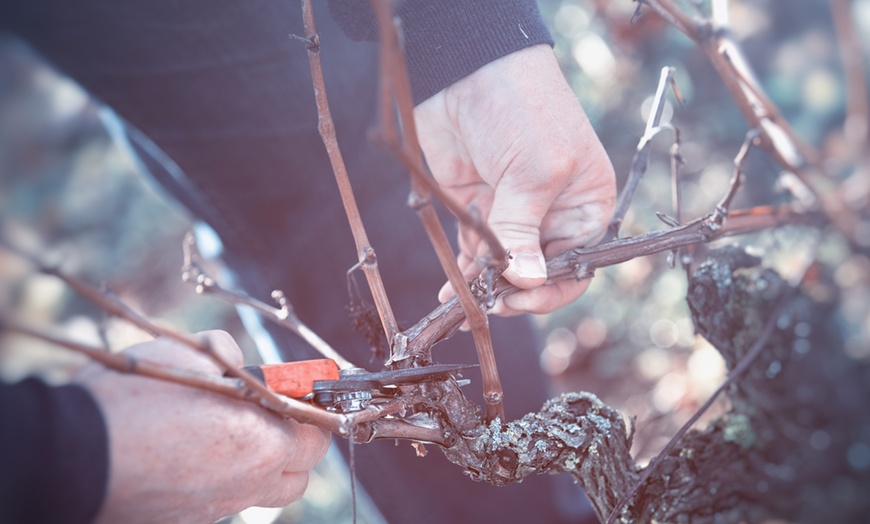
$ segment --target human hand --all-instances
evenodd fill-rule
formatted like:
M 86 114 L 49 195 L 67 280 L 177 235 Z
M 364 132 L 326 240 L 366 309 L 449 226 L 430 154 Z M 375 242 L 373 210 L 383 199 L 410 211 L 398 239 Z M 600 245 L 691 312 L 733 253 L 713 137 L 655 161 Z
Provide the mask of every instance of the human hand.
M 150 523 L 155 522 L 212 522 L 251 506 L 282 507 L 301 497 L 307 485 L 308 472 L 325 454 L 330 441 L 328 434 L 316 427 L 281 418 L 247 402 L 231 399 L 215 393 L 144 377 L 118 373 L 90 363 L 77 380 L 92 392 L 103 412 L 108 428 L 110 448 L 109 486 L 98 522 Z M 222 370 L 208 357 L 169 339 L 162 338 L 129 348 L 126 352 L 140 359 L 164 364 L 195 373 L 222 376 Z M 243 365 L 241 350 L 226 332 L 208 331 L 196 335 L 234 366 Z
M 547 313 L 576 299 L 588 287 L 588 280 L 547 283 L 545 259 L 567 249 L 591 244 L 602 237 L 611 218 L 615 197 L 615 180 L 612 165 L 583 111 L 566 82 L 549 45 L 531 46 L 492 62 L 419 104 L 414 111 L 421 146 L 434 176 L 445 192 L 463 206 L 474 206 L 510 254 L 510 263 L 503 276 L 523 291 L 504 297 L 492 311 L 506 316 L 523 312 Z M 460 227 L 458 264 L 467 278 L 474 278 L 483 268 L 478 259 L 488 251 L 478 234 L 469 228 Z M 453 293 L 448 283 L 438 296 L 444 301 Z

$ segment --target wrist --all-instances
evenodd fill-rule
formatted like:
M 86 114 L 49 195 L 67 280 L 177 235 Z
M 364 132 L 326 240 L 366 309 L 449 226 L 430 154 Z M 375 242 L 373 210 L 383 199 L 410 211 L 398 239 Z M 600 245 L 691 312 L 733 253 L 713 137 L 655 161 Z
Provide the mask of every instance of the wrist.
M 452 0 L 409 0 L 402 3 L 399 9 L 405 40 L 405 51 L 415 104 L 422 102 L 436 93 L 473 73 L 490 62 L 525 48 L 541 44 L 552 46 L 553 42 L 534 1 L 522 0 L 507 2 L 500 0 L 478 0 L 463 2 Z

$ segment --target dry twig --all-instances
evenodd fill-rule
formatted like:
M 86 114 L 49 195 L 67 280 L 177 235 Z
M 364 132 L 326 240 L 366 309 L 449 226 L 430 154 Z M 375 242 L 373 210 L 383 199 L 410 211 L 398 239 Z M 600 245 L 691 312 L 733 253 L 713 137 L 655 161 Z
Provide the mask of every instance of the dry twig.
M 855 213 L 843 204 L 837 192 L 825 190 L 831 186 L 830 178 L 825 175 L 818 163 L 819 154 L 801 140 L 781 114 L 775 105 L 759 86 L 739 45 L 734 39 L 727 26 L 727 0 L 717 0 L 713 10 L 715 17 L 711 19 L 697 19 L 690 17 L 671 0 L 639 0 L 640 4 L 646 5 L 692 40 L 707 57 L 716 70 L 750 127 L 760 129 L 760 146 L 787 171 L 794 173 L 814 196 L 817 204 L 827 217 L 850 241 L 854 241 L 859 220 Z
M 621 226 L 629 207 L 636 188 L 648 168 L 651 151 L 652 139 L 660 132 L 666 129 L 672 129 L 676 143 L 679 139 L 679 133 L 677 129 L 669 124 L 661 125 L 661 119 L 666 103 L 665 96 L 666 88 L 670 85 L 673 89 L 678 101 L 681 97 L 673 80 L 675 69 L 667 65 L 662 70 L 652 106 L 648 116 L 644 133 L 638 143 L 626 184 L 619 196 L 607 233 L 603 241 L 612 240 L 618 238 Z
M 183 252 L 184 260 L 182 268 L 182 280 L 195 284 L 195 291 L 199 294 L 211 294 L 231 304 L 251 307 L 269 320 L 295 333 L 323 356 L 334 360 L 341 369 L 357 367 L 345 358 L 300 320 L 282 292 L 278 290 L 272 291 L 272 297 L 277 303 L 279 307 L 274 307 L 247 295 L 229 290 L 219 285 L 214 277 L 208 274 L 202 263 L 202 257 L 198 249 L 195 238 L 192 232 L 188 232 L 183 241 Z
M 340 151 L 328 102 L 319 52 L 320 48 L 319 37 L 316 28 L 311 0 L 302 0 L 303 19 L 306 33 L 305 37 L 292 36 L 306 44 L 318 115 L 318 129 L 327 152 L 339 189 L 346 214 L 348 218 L 356 245 L 359 263 L 365 274 L 388 341 L 392 341 L 394 336 L 398 331 L 398 326 L 379 272 L 375 250 L 369 243 L 343 159 Z
M 870 129 L 870 102 L 868 102 L 868 91 L 866 59 L 850 11 L 852 3 L 850 0 L 830 0 L 830 6 L 839 46 L 845 80 L 846 92 L 846 115 L 843 132 L 850 147 L 850 156 L 856 157 L 865 151 L 868 139 L 868 129 Z
M 342 435 L 347 435 L 349 424 L 348 420 L 315 408 L 309 405 L 274 393 L 243 369 L 235 368 L 209 345 L 190 336 L 153 323 L 115 298 L 82 280 L 67 274 L 57 268 L 45 266 L 34 256 L 3 241 L 0 245 L 30 262 L 41 272 L 57 277 L 79 294 L 107 313 L 127 321 L 153 336 L 166 337 L 208 356 L 230 377 L 237 379 L 245 388 L 239 393 L 230 393 L 235 399 L 240 395 L 245 399 L 256 403 L 269 410 L 307 422 Z M 119 371 L 138 373 L 143 369 L 127 362 L 122 358 L 104 357 L 105 351 L 70 342 L 66 342 L 41 331 L 15 322 L 10 319 L 4 319 L 4 323 L 11 329 L 52 342 L 87 355 Z M 155 377 L 186 384 L 190 377 L 164 373 Z M 148 373 L 161 374 L 159 370 L 146 366 Z
M 504 421 L 503 395 L 485 310 L 495 305 L 490 301 L 480 304 L 473 295 L 458 265 L 454 254 L 431 202 L 433 194 L 453 212 L 463 224 L 473 227 L 489 245 L 492 259 L 486 266 L 488 270 L 502 271 L 505 261 L 505 251 L 490 228 L 465 210 L 443 192 L 429 173 L 424 163 L 416 132 L 410 86 L 397 23 L 392 16 L 391 2 L 387 0 L 372 0 L 379 24 L 381 39 L 381 135 L 387 146 L 409 171 L 413 183 L 409 202 L 419 215 L 432 245 L 462 307 L 471 329 L 480 365 L 488 420 L 499 418 Z M 398 362 L 413 355 L 425 362 L 432 361 L 427 348 L 417 353 L 406 353 L 407 339 L 400 333 L 396 339 L 391 361 Z M 395 130 L 395 116 L 400 121 L 403 136 L 401 142 Z M 389 109 L 394 106 L 399 114 L 394 116 Z

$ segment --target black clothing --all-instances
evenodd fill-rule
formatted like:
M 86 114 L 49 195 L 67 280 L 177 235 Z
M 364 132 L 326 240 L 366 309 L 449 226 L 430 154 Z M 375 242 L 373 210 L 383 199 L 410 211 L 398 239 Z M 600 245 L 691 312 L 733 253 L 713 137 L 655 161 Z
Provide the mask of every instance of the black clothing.
M 13 385 L 0 384 L 0 523 L 61 522 L 72 524 L 86 524 L 93 521 L 101 507 L 108 478 L 108 444 L 107 431 L 99 408 L 91 395 L 81 386 L 51 387 L 36 379 L 28 379 Z
M 415 105 L 490 62 L 525 47 L 538 44 L 554 44 L 533 1 L 467 0 L 407 0 L 397 3 L 404 40 L 405 52 Z M 370 0 L 330 0 L 329 7 L 337 22 L 350 37 L 357 40 L 377 41 L 377 23 L 371 14 Z
M 343 312 L 347 303 L 345 273 L 357 260 L 326 153 L 316 129 L 317 118 L 305 48 L 287 34 L 304 34 L 297 1 L 261 0 L 158 0 L 138 1 L 104 0 L 7 0 L 0 4 L 0 25 L 24 38 L 50 61 L 118 113 L 133 129 L 133 142 L 153 176 L 184 205 L 218 232 L 225 247 L 224 258 L 247 293 L 268 301 L 271 289 L 283 289 L 305 323 L 353 361 L 375 365 L 365 340 L 353 332 Z M 315 5 L 326 83 L 337 135 L 394 310 L 405 327 L 431 311 L 444 277 L 419 221 L 405 206 L 409 185 L 405 174 L 388 153 L 371 145 L 366 137 L 377 118 L 377 46 L 370 42 L 351 42 L 346 35 L 369 40 L 376 34 L 367 1 L 335 1 L 329 7 L 342 28 Z M 574 502 L 581 496 L 566 477 L 537 477 L 504 489 L 470 482 L 437 451 L 417 460 L 409 446 L 377 442 L 356 448 L 355 459 L 361 483 L 390 522 L 561 522 L 565 514 L 554 494 L 568 489 Z M 422 100 L 489 61 L 525 47 L 550 41 L 532 0 L 408 1 L 400 3 L 415 100 Z M 537 360 L 535 335 L 526 319 L 492 319 L 492 331 L 505 391 L 509 419 L 540 408 L 548 393 Z M 470 362 L 475 354 L 468 336 L 438 344 L 433 356 L 440 362 Z M 286 360 L 315 357 L 313 350 L 287 332 L 271 329 Z M 474 377 L 468 398 L 481 398 L 479 378 Z M 578 523 L 578 513 L 568 511 L 569 520 Z

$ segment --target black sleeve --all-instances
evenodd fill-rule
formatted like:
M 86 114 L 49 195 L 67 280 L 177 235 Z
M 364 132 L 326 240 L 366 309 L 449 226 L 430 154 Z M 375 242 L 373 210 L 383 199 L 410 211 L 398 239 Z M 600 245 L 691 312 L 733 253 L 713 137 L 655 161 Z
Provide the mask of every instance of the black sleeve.
M 542 20 L 535 0 L 407 0 L 399 3 L 397 14 L 402 19 L 406 56 L 415 104 L 419 103 L 491 61 L 526 47 L 539 44 L 553 45 L 553 40 Z M 376 40 L 378 31 L 369 0 L 330 0 L 330 10 L 333 17 L 350 37 L 359 40 Z
M 36 379 L 28 379 L 13 385 L 0 383 L 0 522 L 55 523 L 88 523 L 94 520 L 102 505 L 108 478 L 108 435 L 100 409 L 88 391 L 78 385 L 51 387 Z

